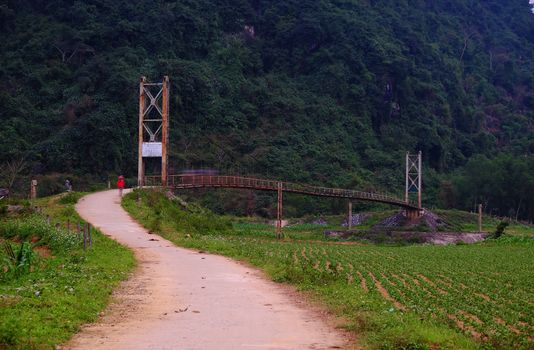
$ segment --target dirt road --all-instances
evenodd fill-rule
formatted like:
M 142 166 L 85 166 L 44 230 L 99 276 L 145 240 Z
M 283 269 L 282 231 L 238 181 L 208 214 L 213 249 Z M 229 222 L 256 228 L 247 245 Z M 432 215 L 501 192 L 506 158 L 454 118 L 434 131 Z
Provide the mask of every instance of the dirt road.
M 114 297 L 114 301 L 96 324 L 87 325 L 63 348 L 76 349 L 308 349 L 346 348 L 344 336 L 327 324 L 319 312 L 307 308 L 291 291 L 265 279 L 255 270 L 223 257 L 175 247 L 172 243 L 156 235 L 150 234 L 130 218 L 120 205 L 117 191 L 112 190 L 89 195 L 81 199 L 76 208 L 80 215 L 106 234 L 134 250 L 139 265 L 132 277 L 119 288 Z

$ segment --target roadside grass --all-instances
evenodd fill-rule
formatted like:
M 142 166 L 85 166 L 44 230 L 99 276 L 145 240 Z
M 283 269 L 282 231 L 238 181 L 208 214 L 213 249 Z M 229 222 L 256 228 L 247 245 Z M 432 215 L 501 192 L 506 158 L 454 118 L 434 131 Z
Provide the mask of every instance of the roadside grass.
M 92 231 L 93 247 L 85 251 L 78 235 L 65 229 L 63 224 L 57 229 L 54 223 L 83 222 L 74 209 L 74 205 L 84 193 L 70 193 L 68 194 L 38 199 L 34 204 L 42 208 L 42 213 L 27 212 L 12 216 L 7 216 L 0 219 L 0 245 L 8 244 L 16 251 L 22 242 L 31 242 L 35 255 L 35 259 L 29 272 L 17 275 L 10 274 L 4 265 L 0 274 L 0 348 L 21 349 L 54 349 L 57 345 L 65 342 L 85 323 L 95 321 L 109 301 L 113 289 L 121 281 L 127 278 L 135 264 L 132 252 L 102 234 L 97 230 Z M 0 261 L 7 259 L 6 250 L 2 248 L 0 252 Z M 47 224 L 45 215 L 51 215 L 51 225 Z
M 320 240 L 325 226 L 312 229 L 308 223 L 287 227 L 285 239 L 276 241 L 273 226 L 241 220 L 228 229 L 228 219 L 210 214 L 206 220 L 206 232 L 187 221 L 201 220 L 199 216 L 191 216 L 158 191 L 137 191 L 124 197 L 123 205 L 128 212 L 148 228 L 181 246 L 218 253 L 248 262 L 264 270 L 274 281 L 293 284 L 330 308 L 337 315 L 346 321 L 344 327 L 357 334 L 358 342 L 366 348 L 377 349 L 479 349 L 532 348 L 534 306 L 524 302 L 531 299 L 534 282 L 531 276 L 534 259 L 534 241 L 532 237 L 511 235 L 474 245 L 435 246 L 415 245 L 399 247 L 355 244 L 340 244 Z M 151 219 L 158 213 L 157 228 Z

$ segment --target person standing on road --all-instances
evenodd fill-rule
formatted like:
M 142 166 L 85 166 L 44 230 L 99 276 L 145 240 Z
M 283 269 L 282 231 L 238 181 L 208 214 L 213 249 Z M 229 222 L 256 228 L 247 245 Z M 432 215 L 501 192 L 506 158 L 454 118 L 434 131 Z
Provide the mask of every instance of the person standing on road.
M 66 179 L 65 182 L 65 188 L 67 192 L 72 192 L 72 185 L 69 179 Z
M 121 175 L 118 177 L 117 186 L 119 190 L 119 194 L 121 198 L 122 196 L 123 190 L 125 186 L 125 181 L 123 176 Z

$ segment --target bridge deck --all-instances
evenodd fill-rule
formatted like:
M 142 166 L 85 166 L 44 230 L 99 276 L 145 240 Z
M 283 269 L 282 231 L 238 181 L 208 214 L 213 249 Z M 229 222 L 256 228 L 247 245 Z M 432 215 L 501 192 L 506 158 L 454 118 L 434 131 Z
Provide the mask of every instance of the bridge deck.
M 413 202 L 406 202 L 401 199 L 387 195 L 377 193 L 365 192 L 347 189 L 320 187 L 294 183 L 269 180 L 248 177 L 234 176 L 208 175 L 169 175 L 167 183 L 167 187 L 175 189 L 183 189 L 204 188 L 208 187 L 215 188 L 243 188 L 259 190 L 274 191 L 278 191 L 278 184 L 282 183 L 282 191 L 316 196 L 346 198 L 348 199 L 378 202 L 402 207 L 411 210 L 419 210 L 417 204 Z M 161 176 L 146 176 L 144 184 L 147 186 L 161 186 Z

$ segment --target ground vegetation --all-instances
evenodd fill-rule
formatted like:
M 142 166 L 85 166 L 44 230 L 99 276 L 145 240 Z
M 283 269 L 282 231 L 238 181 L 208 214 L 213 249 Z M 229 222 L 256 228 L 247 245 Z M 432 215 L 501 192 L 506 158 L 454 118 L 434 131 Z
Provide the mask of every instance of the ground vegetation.
M 527 300 L 532 300 L 532 277 L 534 232 L 531 226 L 511 225 L 509 232 L 481 243 L 470 245 L 462 244 L 442 246 L 424 245 L 389 245 L 333 240 L 325 238 L 322 233 L 324 229 L 341 228 L 340 221 L 332 220 L 326 224 L 295 223 L 284 229 L 285 236 L 283 240 L 276 239 L 274 227 L 248 219 L 233 219 L 232 228 L 219 231 L 218 227 L 226 226 L 229 218 L 211 216 L 200 231 L 187 222 L 189 217 L 186 212 L 176 220 L 175 212 L 184 210 L 161 193 L 150 191 L 138 192 L 126 195 L 123 205 L 129 213 L 147 228 L 182 246 L 225 255 L 248 262 L 267 272 L 275 281 L 292 284 L 327 306 L 333 312 L 344 319 L 343 327 L 356 334 L 360 346 L 372 349 L 503 349 L 511 348 L 531 349 L 534 341 L 533 326 L 534 308 Z M 449 213 L 448 220 L 468 229 L 472 222 L 471 214 L 454 211 Z M 495 220 L 489 220 L 485 225 L 494 228 L 501 225 Z M 157 225 L 150 219 L 155 214 L 160 215 Z M 190 218 L 194 222 L 199 221 L 199 216 Z
M 84 223 L 76 213 L 73 206 L 81 196 L 80 192 L 40 199 L 32 205 L 28 202 L 11 203 L 11 211 L 5 210 L 0 215 L 0 349 L 55 349 L 79 330 L 82 324 L 95 321 L 110 300 L 112 290 L 122 280 L 127 278 L 134 265 L 133 254 L 127 249 L 93 229 L 92 246 L 84 251 L 81 236 L 74 231 L 77 222 Z M 35 204 L 43 209 L 37 212 L 34 208 Z M 70 221 L 70 229 L 65 225 Z M 50 218 L 50 224 L 47 219 L 47 214 Z

